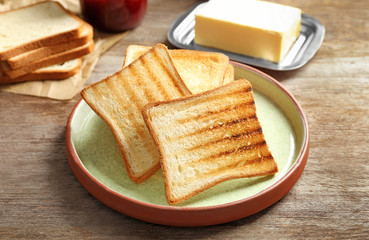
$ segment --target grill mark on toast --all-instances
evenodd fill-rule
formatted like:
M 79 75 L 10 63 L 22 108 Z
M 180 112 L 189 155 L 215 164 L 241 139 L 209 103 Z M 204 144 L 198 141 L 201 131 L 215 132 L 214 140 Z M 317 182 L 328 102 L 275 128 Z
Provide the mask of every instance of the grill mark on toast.
M 133 106 L 140 112 L 142 107 L 147 103 L 157 101 L 162 99 L 158 99 L 163 96 L 168 98 L 168 94 L 164 91 L 160 91 L 164 89 L 160 87 L 160 81 L 158 81 L 156 76 L 151 71 L 150 65 L 145 57 L 143 57 L 138 59 L 139 65 L 143 67 L 148 71 L 144 72 L 149 76 L 142 76 L 143 74 L 139 72 L 140 68 L 136 67 L 136 64 L 132 64 L 127 67 L 131 72 L 131 74 L 135 76 L 139 76 L 139 81 L 135 81 L 135 83 L 126 84 L 125 89 L 127 89 L 128 98 L 132 99 Z M 144 143 L 144 145 L 149 146 L 153 144 L 152 140 L 147 136 L 148 134 L 146 126 L 143 119 L 140 121 L 133 121 L 132 123 L 135 130 Z M 145 100 L 140 99 L 135 90 L 135 88 L 140 88 L 144 94 Z M 158 97 L 153 94 L 154 89 L 153 84 L 158 88 L 160 92 L 160 97 Z M 143 79 L 151 79 L 151 81 L 140 81 Z M 139 117 L 142 118 L 141 113 L 139 113 Z
M 169 94 L 164 90 L 166 90 L 162 85 L 160 80 L 158 80 L 157 76 L 152 70 L 149 63 L 148 63 L 144 57 L 140 58 L 139 58 L 143 65 L 144 66 L 146 66 L 146 73 L 148 76 L 148 78 L 152 79 L 152 82 L 156 87 L 160 93 L 160 95 L 164 97 L 164 99 L 170 99 Z M 167 72 L 167 67 L 162 64 L 157 52 L 156 51 L 152 51 L 152 55 L 154 59 L 155 57 L 155 62 L 159 62 L 161 63 L 160 65 L 163 70 L 163 71 Z M 150 93 L 151 97 L 150 102 L 154 102 L 158 100 L 162 100 L 163 99 L 158 99 L 153 97 Z M 149 85 L 148 87 L 151 92 L 152 90 L 152 89 Z M 146 95 L 147 88 L 145 88 L 145 93 Z
M 245 145 L 233 150 L 229 150 L 215 154 L 216 155 L 209 156 L 212 158 L 217 158 L 221 156 L 229 155 L 233 153 L 240 152 L 244 152 L 248 150 L 259 148 L 266 146 L 266 142 L 265 140 L 261 140 L 263 141 L 250 145 Z
M 135 139 L 140 138 L 145 149 L 150 149 L 154 144 L 148 136 L 149 134 L 140 112 L 141 107 L 145 104 L 146 100 L 136 93 L 137 88 L 144 88 L 137 82 L 123 81 L 119 78 L 119 81 L 106 81 L 107 87 L 110 89 L 117 89 L 109 93 L 114 94 L 113 98 L 118 102 L 120 102 L 118 109 L 125 118 L 137 119 L 123 125 L 113 117 L 108 118 L 108 121 L 113 121 L 115 125 L 117 125 L 119 129 L 124 129 L 124 134 L 127 134 L 125 138 L 118 142 L 121 154 L 124 158 L 131 159 L 128 153 L 132 151 L 126 147 L 135 144 Z M 128 160 L 124 163 L 129 166 L 130 171 L 132 175 L 141 174 L 136 172 L 136 169 L 145 169 L 145 164 L 141 161 L 136 161 L 133 165 L 132 160 Z M 135 76 L 138 68 L 133 67 L 136 65 L 132 65 L 123 70 L 125 74 Z M 125 78 L 121 74 L 116 77 L 120 78 Z M 124 83 L 124 87 L 118 86 Z M 148 98 L 148 96 L 145 91 L 145 97 Z M 127 98 L 131 100 L 127 103 Z M 115 136 L 120 138 L 120 134 Z
M 236 153 L 240 153 L 256 149 L 260 149 L 266 146 L 266 142 L 263 138 L 263 140 L 254 144 L 248 145 L 244 145 L 240 147 L 230 150 L 225 151 L 210 155 L 210 156 L 203 158 L 197 160 L 192 162 L 193 163 L 202 162 L 200 163 L 215 161 L 214 159 L 229 155 Z
M 154 49 L 155 54 L 154 55 L 155 58 L 157 63 L 159 63 L 162 70 L 171 80 L 172 85 L 173 83 L 173 88 L 175 88 L 179 94 L 177 95 L 179 96 L 173 96 L 169 94 L 164 90 L 166 90 L 165 85 L 166 87 L 167 83 L 163 83 L 162 81 L 158 80 L 158 88 L 165 93 L 165 100 L 168 100 L 174 98 L 172 97 L 184 96 L 189 95 L 189 92 L 185 92 L 183 88 L 180 87 L 179 81 L 183 81 L 180 79 L 178 80 L 180 77 L 178 73 L 176 74 L 178 75 L 174 74 L 173 73 L 170 69 L 174 71 L 176 71 L 173 61 L 171 64 L 172 68 L 169 69 L 167 66 L 169 64 L 167 59 L 165 57 L 161 58 L 160 59 L 160 54 L 157 53 L 158 49 Z M 163 61 L 167 63 L 167 65 L 164 64 Z
M 135 94 L 135 90 L 136 86 L 133 85 L 133 83 L 126 81 L 125 82 L 119 81 L 107 81 L 105 82 L 109 85 L 109 89 L 117 89 L 118 87 L 113 85 L 112 83 L 114 82 L 118 84 L 125 84 L 124 88 L 124 92 L 127 98 L 131 99 L 131 103 L 130 108 L 137 109 L 139 110 L 141 106 L 140 107 L 140 103 L 143 101 Z M 144 131 L 143 124 L 138 121 L 130 121 L 131 124 L 138 136 L 139 136 L 143 139 L 145 139 L 145 135 Z M 114 98 L 123 103 L 126 101 L 123 97 L 123 95 L 121 94 L 115 94 Z M 128 71 L 128 74 L 135 74 L 135 69 L 131 66 L 122 71 Z M 128 112 L 123 110 L 125 109 L 120 109 L 126 113 Z M 120 75 L 116 77 L 125 77 Z M 119 92 L 118 91 L 114 91 L 115 93 Z M 129 139 L 128 137 L 127 140 Z
M 160 65 L 163 71 L 173 80 L 172 82 L 174 85 L 176 89 L 177 89 L 181 96 L 185 96 L 189 94 L 188 92 L 184 92 L 184 90 L 180 85 L 177 80 L 179 76 L 178 72 L 177 75 L 173 74 L 162 62 L 163 61 L 157 60 L 159 59 L 159 55 L 156 51 L 158 51 L 155 49 L 155 53 L 154 57 L 156 58 L 156 62 L 160 63 Z M 162 59 L 166 62 L 167 62 L 167 59 Z M 178 71 L 174 68 L 171 68 L 175 71 Z M 167 98 L 165 99 L 170 99 L 170 98 L 166 96 Z M 174 63 L 171 64 L 174 66 Z
M 152 89 L 149 85 L 147 81 L 142 81 L 146 78 L 142 77 L 139 77 L 137 82 L 136 82 L 140 88 L 144 91 L 144 94 L 148 102 L 154 102 L 158 99 L 154 97 L 152 93 Z M 140 61 L 141 65 L 146 67 L 148 71 L 146 72 L 149 74 L 149 78 L 152 79 L 156 79 L 150 70 L 149 66 L 147 63 L 146 59 L 143 57 L 141 58 L 139 58 L 138 61 L 139 63 Z M 130 69 L 133 76 L 140 76 L 140 74 L 135 64 L 134 63 Z M 155 83 L 158 81 L 153 81 L 155 85 Z
M 243 103 L 236 105 L 230 106 L 232 107 L 227 107 L 223 109 L 220 109 L 216 111 L 209 111 L 203 114 L 199 115 L 193 118 L 198 119 L 204 118 L 206 117 L 220 114 L 222 113 L 226 113 L 240 109 L 246 108 L 246 109 L 251 107 L 255 105 L 255 103 L 252 99 L 252 101 Z
M 178 136 L 174 136 L 174 138 L 173 140 L 186 138 L 190 136 L 201 134 L 203 134 L 208 131 L 216 130 L 221 128 L 230 127 L 234 125 L 238 124 L 242 122 L 246 122 L 257 121 L 258 119 L 256 115 L 254 114 L 255 115 L 251 115 L 251 116 L 229 121 L 224 123 L 218 124 L 214 126 L 208 126 L 198 130 L 194 132 L 192 132 Z
M 227 122 L 219 125 L 213 126 L 210 128 L 208 128 L 209 130 L 214 129 L 220 128 L 224 126 L 230 126 L 238 124 L 243 122 L 256 121 L 259 119 L 257 117 L 255 113 L 254 115 L 248 116 L 234 120 L 230 121 Z
M 243 122 L 256 121 L 258 120 L 257 115 L 256 117 L 255 111 L 252 115 L 246 116 L 243 117 L 235 120 L 228 120 L 227 122 L 218 124 L 213 126 L 208 126 L 198 130 L 199 131 L 192 132 L 178 136 L 174 136 L 175 139 L 180 139 L 185 138 L 192 135 L 199 134 L 209 131 L 218 129 L 224 127 L 229 127 Z M 229 107 L 225 109 L 221 109 L 217 111 L 209 111 L 206 113 L 199 115 L 195 117 L 191 118 L 180 119 L 178 123 L 183 124 L 193 121 L 198 121 L 202 120 L 205 121 L 204 118 L 211 116 L 211 117 L 222 114 L 226 114 L 231 111 L 242 108 L 247 108 L 251 105 L 254 105 L 254 101 L 250 102 L 244 103 L 234 106 L 235 107 Z
M 215 125 L 207 126 L 194 132 L 190 132 L 179 136 L 175 135 L 170 137 L 168 136 L 167 140 L 171 140 L 176 141 L 181 139 L 186 138 L 192 135 L 196 135 L 206 133 L 204 132 L 215 130 L 224 127 L 230 127 L 237 124 L 244 122 L 258 121 L 255 111 L 255 102 L 253 97 L 251 96 L 249 101 L 240 103 L 236 105 L 225 106 L 221 109 L 214 111 L 208 111 L 204 113 L 176 120 L 176 123 L 183 124 L 190 123 L 194 121 L 203 121 L 201 122 L 210 121 L 215 121 Z M 227 113 L 231 112 L 235 111 L 238 113 L 245 114 L 245 116 L 235 120 L 229 120 L 225 123 L 221 122 L 215 120 L 218 115 L 223 115 L 227 116 Z M 249 92 L 253 90 L 250 86 L 249 88 L 238 91 L 235 92 L 240 93 L 244 93 L 245 91 Z M 248 111 L 247 115 L 243 112 Z M 258 126 L 260 124 L 257 122 Z
M 139 62 L 141 66 L 145 68 L 145 74 L 148 75 L 138 79 L 141 80 L 134 83 L 128 82 L 125 87 L 127 96 L 131 99 L 134 107 L 140 110 L 143 105 L 142 100 L 135 92 L 135 88 L 140 88 L 143 92 L 148 103 L 149 102 L 154 102 L 160 100 L 167 99 L 171 98 L 169 93 L 167 93 L 160 80 L 157 75 L 153 71 L 149 61 L 144 57 L 140 57 L 137 62 Z M 137 133 L 143 140 L 147 146 L 151 144 L 145 133 L 146 127 L 138 121 L 132 121 L 133 127 Z M 169 73 L 167 69 L 167 66 L 163 64 L 157 51 L 153 51 L 150 56 L 155 59 L 154 62 L 159 62 L 163 72 L 165 72 L 171 80 L 175 81 Z M 126 68 L 129 69 L 131 75 L 136 76 L 140 76 L 144 74 L 142 73 L 140 74 L 139 69 L 136 64 L 132 64 Z M 159 96 L 155 96 L 152 92 L 157 90 L 156 89 L 160 92 Z M 151 81 L 142 81 L 145 79 L 151 79 Z
M 250 165 L 256 163 L 261 163 L 268 160 L 269 161 L 273 159 L 274 159 L 272 155 L 271 154 L 264 156 L 263 156 L 245 160 L 246 159 L 243 159 L 233 163 L 225 165 L 213 171 L 211 171 L 205 174 L 213 174 L 217 172 L 221 172 L 230 168 L 241 168 L 247 165 Z
M 195 116 L 190 116 L 186 118 L 176 120 L 179 121 L 177 122 L 182 124 L 192 120 L 198 121 L 196 120 L 201 119 L 209 116 L 215 114 L 224 113 L 228 112 L 242 108 L 254 107 L 255 106 L 255 102 L 252 97 L 251 101 L 240 103 L 242 104 L 235 105 L 232 107 L 227 107 L 226 105 L 226 108 L 217 110 L 218 111 L 208 111 L 205 113 L 199 114 Z M 219 101 L 219 97 L 218 96 L 214 96 L 214 97 L 201 100 L 202 102 L 198 103 L 201 104 L 203 102 Z M 224 96 L 225 99 L 227 96 L 233 96 L 234 93 L 230 93 Z M 237 92 L 239 94 L 241 94 L 245 92 L 242 90 Z
M 220 167 L 205 173 L 200 174 L 202 175 L 197 175 L 189 177 L 180 182 L 192 182 L 192 180 L 206 179 L 210 176 L 215 176 L 230 169 L 234 169 L 232 170 L 233 172 L 236 168 L 239 172 L 240 169 L 249 165 L 256 164 L 262 164 L 265 162 L 272 162 L 274 161 L 274 157 L 269 153 L 270 154 L 264 156 L 252 158 L 253 159 L 241 159 L 235 162 L 223 165 Z M 274 168 L 270 171 L 262 171 L 256 174 L 255 173 L 248 175 L 254 177 L 256 176 L 272 174 L 276 172 L 277 168 Z M 246 175 L 242 175 L 242 177 L 249 177 Z
M 133 107 L 139 108 L 139 103 L 141 102 L 137 95 L 135 93 L 134 87 L 135 88 L 131 82 L 127 81 L 111 81 L 112 82 L 116 82 L 119 84 L 124 84 L 124 91 L 128 98 L 132 100 L 133 105 L 130 106 Z M 126 72 L 128 72 L 124 74 L 131 74 L 132 70 L 133 71 L 132 67 L 128 67 L 125 69 L 118 75 L 116 77 L 120 78 L 124 78 L 123 74 Z M 109 89 L 116 89 L 116 87 L 111 84 L 110 81 L 107 81 L 106 82 L 109 86 L 108 85 Z M 119 97 L 116 93 L 115 97 L 120 99 L 124 102 L 121 94 L 119 94 Z M 116 91 L 111 91 L 114 92 Z
M 259 135 L 262 134 L 262 130 L 261 127 L 258 128 L 254 130 L 240 133 L 238 133 L 228 137 L 220 138 L 222 139 L 217 139 L 213 141 L 204 143 L 204 144 L 197 145 L 190 148 L 187 150 L 191 151 L 205 147 L 210 147 L 208 146 L 214 145 L 218 143 L 243 139 L 243 138 L 255 135 Z
M 219 171 L 219 169 L 225 169 L 239 165 L 242 161 L 246 163 L 244 165 L 253 163 L 264 157 L 269 157 L 273 158 L 264 139 L 262 139 L 262 140 L 256 143 L 249 145 L 244 145 L 234 149 L 216 153 L 206 157 L 198 159 L 188 163 L 186 164 L 190 167 L 194 167 L 198 164 L 208 164 L 210 165 L 215 163 L 219 161 L 220 158 L 231 155 L 232 154 L 236 154 L 241 153 L 252 150 L 257 150 L 262 151 L 263 149 L 267 151 L 267 155 L 262 156 L 258 156 L 255 158 L 251 159 L 247 159 L 243 158 L 235 162 L 233 161 L 232 160 L 230 164 L 226 164 L 220 168 L 218 168 L 213 171 Z
M 231 98 L 241 99 L 250 95 L 250 97 L 253 101 L 253 98 L 251 94 L 252 92 L 252 87 L 248 87 L 248 88 L 233 90 L 230 92 L 223 94 L 221 99 L 225 99 L 231 96 Z M 218 95 L 213 95 L 215 96 L 209 96 L 203 99 L 200 99 L 198 103 L 199 105 L 204 103 L 207 102 L 217 102 L 220 100 Z
M 246 145 L 233 150 L 230 150 L 218 153 L 219 154 L 212 155 L 215 157 L 219 157 L 224 155 L 228 155 L 237 152 L 245 152 L 245 151 L 257 148 L 262 148 L 260 147 L 266 146 L 266 142 L 267 141 L 263 140 L 259 142 L 251 145 Z
M 246 160 L 248 161 L 242 160 L 241 160 L 231 164 L 225 165 L 219 168 L 212 171 L 210 171 L 199 177 L 202 178 L 208 178 L 208 176 L 215 175 L 219 174 L 219 172 L 223 172 L 227 170 L 228 169 L 239 169 L 244 167 L 248 165 L 257 164 L 255 163 L 261 164 L 267 161 L 269 162 L 274 160 L 273 156 L 270 154 L 268 155 L 259 157 L 251 159 Z M 263 175 L 270 174 L 274 173 L 276 169 L 275 168 L 271 171 L 265 172 L 261 172 L 258 174 L 250 174 L 253 176 Z
M 120 130 L 121 128 L 121 124 L 116 118 L 112 117 L 111 116 L 110 114 L 105 112 L 101 113 L 98 110 L 98 115 L 111 124 L 108 125 L 117 126 Z M 92 92 L 93 90 L 93 95 L 96 95 L 96 99 L 102 99 L 106 97 L 108 97 L 99 90 L 99 88 L 91 88 Z M 106 84 L 106 88 L 113 89 L 117 89 L 115 85 L 116 83 L 120 84 L 123 82 L 117 81 L 105 81 L 104 83 Z M 115 96 L 111 96 L 119 102 L 123 100 L 122 95 L 117 91 L 109 91 L 110 95 L 111 94 Z M 119 145 L 119 150 L 123 156 L 127 156 L 125 145 L 121 143 L 121 142 L 117 140 L 117 144 Z M 130 124 L 131 122 L 130 128 L 135 129 L 135 131 L 139 134 L 137 135 L 143 136 L 138 127 L 135 121 L 131 121 Z M 127 108 L 124 104 L 120 109 L 122 113 L 126 112 Z M 120 135 L 119 133 L 115 133 L 114 129 L 113 131 L 116 139 L 120 139 Z M 126 138 L 125 140 L 129 144 L 131 144 L 131 138 Z M 108 112 L 114 111 L 116 110 L 110 108 L 105 110 L 109 111 Z M 126 91 L 130 88 L 125 88 Z M 138 106 L 132 106 L 133 108 Z M 127 164 L 129 164 L 128 161 Z
M 105 80 L 106 88 L 111 89 L 116 89 L 115 85 L 115 81 L 111 81 L 107 80 L 106 82 Z M 117 93 L 117 91 L 115 90 L 113 91 L 109 91 L 109 95 L 110 93 L 114 99 L 119 99 L 117 100 L 121 99 L 121 95 Z

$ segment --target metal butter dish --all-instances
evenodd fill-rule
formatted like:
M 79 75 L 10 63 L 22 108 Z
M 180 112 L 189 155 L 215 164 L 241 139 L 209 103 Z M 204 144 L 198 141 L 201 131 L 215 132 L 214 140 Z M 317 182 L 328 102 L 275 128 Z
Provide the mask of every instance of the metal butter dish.
M 170 43 L 179 48 L 197 50 L 219 52 L 226 54 L 231 59 L 243 63 L 268 69 L 283 71 L 288 70 L 293 70 L 301 67 L 304 65 L 313 57 L 320 47 L 323 41 L 325 34 L 325 27 L 316 19 L 306 14 L 302 14 L 302 17 L 300 33 L 296 41 L 288 53 L 283 60 L 277 63 L 262 59 L 234 53 L 222 50 L 202 46 L 195 43 L 194 38 L 195 34 L 194 30 L 195 22 L 195 13 L 207 3 L 202 3 L 197 5 L 189 11 L 178 18 L 171 26 L 168 32 L 167 36 Z

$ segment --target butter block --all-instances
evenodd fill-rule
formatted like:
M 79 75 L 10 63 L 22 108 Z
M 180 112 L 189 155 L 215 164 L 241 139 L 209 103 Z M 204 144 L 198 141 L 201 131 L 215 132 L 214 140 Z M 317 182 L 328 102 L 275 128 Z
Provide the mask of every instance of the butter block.
M 297 8 L 274 3 L 256 0 L 211 0 L 202 7 L 195 15 L 195 43 L 201 45 L 268 60 L 274 62 L 280 62 L 288 52 L 292 45 L 293 45 L 299 34 L 301 23 L 301 10 Z

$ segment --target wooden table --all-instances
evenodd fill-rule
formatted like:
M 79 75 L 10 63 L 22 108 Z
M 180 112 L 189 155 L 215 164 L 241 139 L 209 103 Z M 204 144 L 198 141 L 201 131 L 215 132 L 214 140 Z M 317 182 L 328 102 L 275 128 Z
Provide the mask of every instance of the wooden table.
M 60 101 L 0 92 L 0 239 L 213 239 L 369 239 L 369 147 L 369 2 L 365 0 L 348 1 L 344 0 L 294 0 L 273 0 L 301 8 L 306 13 L 320 20 L 326 27 L 325 40 L 316 56 L 302 69 L 287 72 L 265 71 L 278 80 L 297 98 L 307 117 L 310 129 L 311 141 L 310 155 L 305 170 L 297 183 L 287 195 L 274 205 L 256 214 L 240 220 L 216 226 L 196 228 L 180 228 L 157 225 L 139 221 L 119 213 L 107 207 L 90 195 L 75 178 L 68 163 L 65 148 L 65 132 L 67 119 L 79 96 L 69 101 Z M 119 70 L 122 64 L 125 49 L 130 44 L 152 45 L 159 42 L 169 45 L 166 35 L 171 23 L 182 13 L 191 7 L 197 1 L 191 0 L 149 0 L 148 11 L 143 23 L 102 56 L 87 84 L 97 81 Z

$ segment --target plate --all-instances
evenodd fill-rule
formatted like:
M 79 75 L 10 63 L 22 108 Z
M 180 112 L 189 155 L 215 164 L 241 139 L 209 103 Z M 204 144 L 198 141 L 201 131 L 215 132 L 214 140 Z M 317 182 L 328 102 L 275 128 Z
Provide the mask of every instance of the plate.
M 195 34 L 194 30 L 195 22 L 195 13 L 207 3 L 202 3 L 197 5 L 189 11 L 182 15 L 174 21 L 169 30 L 167 36 L 170 43 L 179 48 L 195 50 L 218 52 L 224 53 L 232 60 L 251 65 L 268 69 L 282 71 L 298 69 L 305 65 L 316 53 L 322 44 L 325 34 L 325 26 L 313 17 L 306 14 L 302 14 L 300 34 L 297 39 L 284 59 L 278 63 L 277 63 L 262 59 L 239 54 L 199 45 L 194 42 L 194 38 Z
M 246 217 L 264 209 L 281 199 L 291 189 L 302 173 L 308 157 L 309 147 L 309 135 L 307 121 L 301 108 L 294 97 L 278 82 L 267 74 L 241 63 L 231 61 L 235 70 L 235 78 L 247 78 L 252 84 L 254 89 L 256 106 L 266 140 L 279 167 L 279 172 L 273 176 L 237 179 L 221 183 L 175 206 L 168 205 L 165 197 L 163 176 L 160 170 L 142 184 L 134 184 L 128 177 L 113 135 L 109 128 L 82 99 L 75 106 L 69 117 L 66 130 L 66 147 L 68 159 L 71 167 L 78 180 L 92 195 L 103 203 L 119 212 L 141 220 L 153 223 L 175 226 L 204 226 L 224 223 Z

